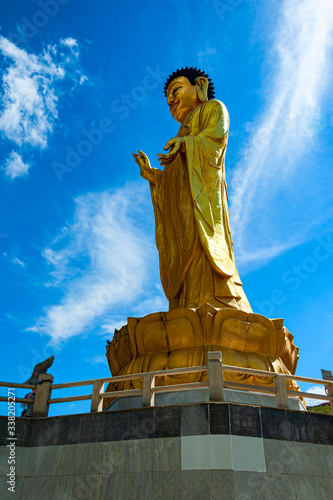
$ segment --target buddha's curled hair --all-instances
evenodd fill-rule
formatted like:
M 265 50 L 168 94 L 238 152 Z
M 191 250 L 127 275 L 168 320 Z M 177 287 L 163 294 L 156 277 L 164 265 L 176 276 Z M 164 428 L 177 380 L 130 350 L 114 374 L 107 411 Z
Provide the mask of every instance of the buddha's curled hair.
M 215 98 L 215 93 L 214 86 L 211 80 L 207 74 L 203 71 L 199 69 L 191 67 L 187 67 L 183 68 L 177 70 L 170 75 L 167 80 L 164 87 L 164 93 L 166 97 L 167 88 L 170 82 L 174 80 L 175 78 L 183 76 L 187 78 L 191 84 L 191 85 L 195 85 L 196 78 L 202 76 L 208 79 L 209 83 L 208 90 L 207 94 L 208 100 Z

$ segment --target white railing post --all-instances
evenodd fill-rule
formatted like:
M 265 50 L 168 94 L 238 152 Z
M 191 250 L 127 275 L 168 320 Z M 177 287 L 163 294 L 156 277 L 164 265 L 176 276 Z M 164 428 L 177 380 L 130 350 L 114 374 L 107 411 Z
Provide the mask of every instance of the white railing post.
M 327 390 L 328 396 L 333 397 L 333 381 L 331 384 L 327 386 Z M 331 414 L 333 415 L 333 400 L 330 401 Z
M 143 407 L 147 407 L 154 406 L 154 393 L 152 390 L 155 386 L 155 376 L 150 373 L 146 373 L 148 374 L 143 375 L 143 388 L 142 405 Z
M 99 379 L 93 382 L 92 396 L 90 412 L 101 412 L 103 409 L 103 400 L 104 399 L 100 398 L 100 394 L 104 392 L 104 383 Z
M 287 390 L 286 379 L 284 375 L 282 374 L 276 373 L 274 379 L 274 386 L 277 391 L 275 395 L 276 407 L 279 408 L 287 409 L 289 408 L 289 404 Z
M 220 351 L 216 352 L 208 352 L 208 369 L 209 391 L 209 401 L 216 402 L 224 402 L 224 387 L 222 365 L 222 354 Z
M 43 417 L 47 417 L 48 415 L 49 405 L 48 401 L 51 397 L 52 388 L 52 384 L 54 379 L 52 375 L 48 374 L 40 374 L 38 378 L 38 382 L 36 388 L 36 393 L 33 406 L 33 411 L 32 415 L 34 418 Z

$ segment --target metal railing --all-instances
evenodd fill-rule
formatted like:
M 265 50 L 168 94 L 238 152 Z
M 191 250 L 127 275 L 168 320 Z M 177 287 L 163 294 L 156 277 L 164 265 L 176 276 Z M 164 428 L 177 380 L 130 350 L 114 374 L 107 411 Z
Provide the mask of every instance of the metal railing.
M 48 417 L 49 404 L 91 400 L 90 412 L 99 412 L 103 410 L 103 399 L 108 398 L 135 396 L 142 396 L 142 407 L 154 406 L 154 398 L 156 393 L 165 393 L 193 389 L 208 388 L 209 401 L 216 402 L 221 402 L 225 401 L 224 389 L 231 389 L 273 395 L 275 399 L 275 407 L 289 409 L 289 397 L 297 398 L 301 397 L 329 401 L 333 416 L 333 381 L 272 372 L 222 364 L 222 352 L 208 352 L 208 365 L 175 369 L 161 370 L 152 372 L 133 374 L 57 384 L 53 384 L 53 377 L 49 374 L 39 375 L 39 382 L 37 386 L 7 382 L 0 382 L 0 387 L 36 389 L 35 399 L 16 398 L 14 402 L 19 403 L 33 404 L 33 417 Z M 197 372 L 208 372 L 208 381 L 162 386 L 155 386 L 156 377 L 164 377 L 172 375 L 183 375 Z M 274 378 L 274 387 L 250 385 L 238 382 L 230 382 L 223 379 L 223 372 L 229 372 Z M 289 390 L 287 388 L 287 380 L 323 385 L 327 388 L 328 395 Z M 53 398 L 50 396 L 54 390 L 85 386 L 92 385 L 92 391 L 85 395 Z M 119 390 L 104 392 L 105 384 L 110 382 L 114 383 L 135 380 L 142 379 L 142 389 Z M 8 401 L 8 397 L 1 396 L 0 401 Z

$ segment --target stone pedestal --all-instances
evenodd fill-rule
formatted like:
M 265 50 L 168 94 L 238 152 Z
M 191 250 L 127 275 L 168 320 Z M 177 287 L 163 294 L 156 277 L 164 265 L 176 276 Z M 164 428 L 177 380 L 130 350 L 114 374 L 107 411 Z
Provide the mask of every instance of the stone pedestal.
M 0 456 L 2 460 L 0 471 L 0 499 L 57 499 L 122 500 L 126 499 L 147 500 L 209 500 L 226 499 L 235 500 L 282 499 L 323 500 L 332 498 L 333 484 L 333 416 L 231 403 L 200 403 L 110 412 L 105 412 L 36 419 L 16 418 L 16 483 L 15 494 L 8 491 L 8 461 L 7 417 L 0 417 Z
M 269 319 L 262 315 L 229 308 L 218 309 L 208 304 L 197 309 L 181 309 L 150 314 L 142 318 L 128 318 L 128 323 L 115 333 L 113 340 L 107 347 L 107 357 L 110 369 L 113 376 L 177 368 L 207 365 L 207 351 L 221 351 L 224 364 L 280 373 L 290 373 L 294 375 L 299 355 L 291 334 L 283 325 L 283 319 Z M 252 385 L 273 387 L 273 377 L 224 372 L 224 380 L 232 382 L 239 382 Z M 196 373 L 156 378 L 156 386 L 206 381 L 208 376 L 204 371 Z M 142 380 L 135 380 L 109 384 L 108 391 L 138 388 L 142 388 Z M 299 390 L 295 382 L 289 381 L 288 390 Z M 106 407 L 112 400 L 105 400 Z

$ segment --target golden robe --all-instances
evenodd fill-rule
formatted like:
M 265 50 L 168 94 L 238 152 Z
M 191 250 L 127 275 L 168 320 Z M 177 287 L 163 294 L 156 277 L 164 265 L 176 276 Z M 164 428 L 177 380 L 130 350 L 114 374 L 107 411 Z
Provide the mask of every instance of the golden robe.
M 233 307 L 247 311 L 252 311 L 246 297 L 235 265 L 229 219 L 226 179 L 224 163 L 228 137 L 229 117 L 225 105 L 217 100 L 209 100 L 198 107 L 188 115 L 181 126 L 177 136 L 184 139 L 181 149 L 172 162 L 162 170 L 154 169 L 155 182 L 150 184 L 155 217 L 155 228 L 156 242 L 159 254 L 161 282 L 171 309 L 188 307 L 195 308 L 208 303 L 216 307 Z

